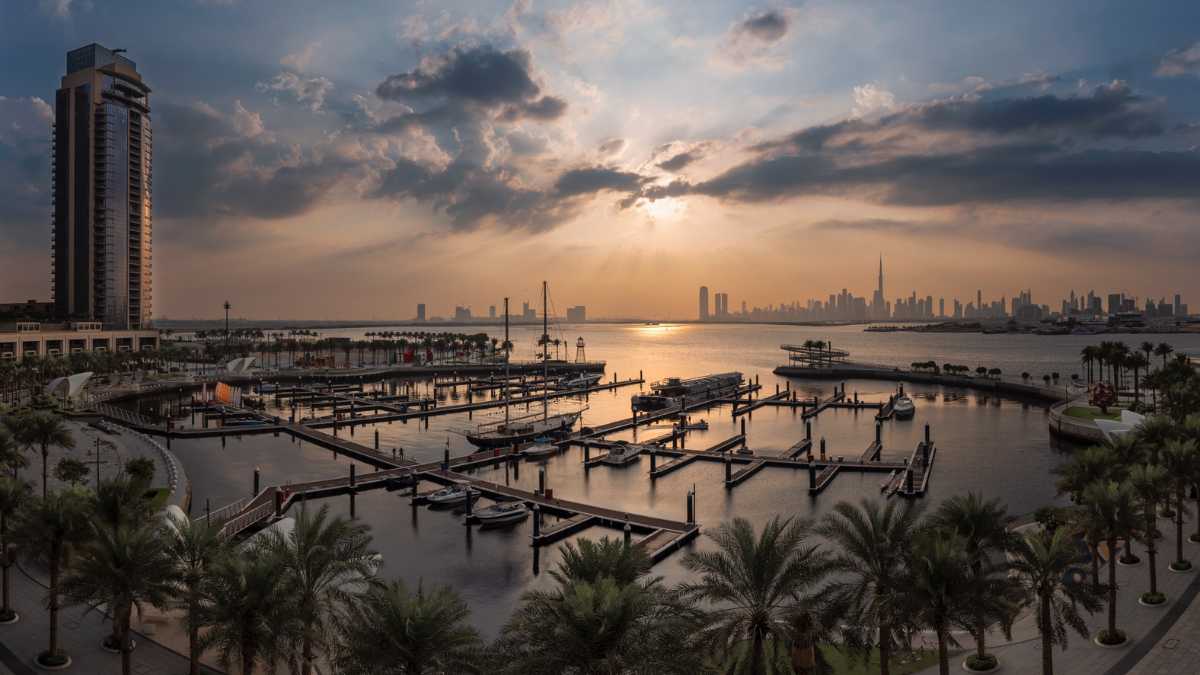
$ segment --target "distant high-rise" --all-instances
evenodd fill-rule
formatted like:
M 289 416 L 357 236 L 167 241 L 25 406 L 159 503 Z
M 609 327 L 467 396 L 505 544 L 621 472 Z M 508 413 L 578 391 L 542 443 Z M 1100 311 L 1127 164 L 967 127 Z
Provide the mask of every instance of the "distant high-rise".
M 700 321 L 705 321 L 709 319 L 709 290 L 707 286 L 701 286 L 699 290 L 699 312 L 698 316 Z
M 103 322 L 107 328 L 140 329 L 150 325 L 152 304 L 152 249 L 151 192 L 152 138 L 148 88 L 135 68 L 136 64 L 121 53 L 93 43 L 67 53 L 66 72 L 56 93 L 52 148 L 53 198 L 52 288 L 55 310 L 62 318 Z
M 567 321 L 573 323 L 581 323 L 586 322 L 586 306 L 580 305 L 578 306 L 570 307 L 567 309 L 566 316 Z
M 426 321 L 426 305 L 423 303 L 419 303 L 417 306 L 417 321 L 422 322 Z
M 490 305 L 489 308 L 489 318 L 491 319 L 495 319 L 496 317 L 496 306 L 494 305 Z

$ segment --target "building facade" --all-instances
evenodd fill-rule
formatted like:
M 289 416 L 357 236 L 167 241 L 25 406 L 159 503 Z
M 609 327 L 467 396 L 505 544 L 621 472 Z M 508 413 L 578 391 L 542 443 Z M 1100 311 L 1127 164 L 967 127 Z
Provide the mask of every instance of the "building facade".
M 121 54 L 122 50 L 109 50 L 95 43 L 67 53 L 66 72 L 56 93 L 52 153 L 53 193 L 52 290 L 55 313 L 62 319 L 78 322 L 96 322 L 111 330 L 138 330 L 150 327 L 152 304 L 152 135 L 148 88 L 137 71 L 135 63 Z
M 129 352 L 155 349 L 158 345 L 158 335 L 156 330 L 106 330 L 101 322 L 78 322 L 66 324 L 43 324 L 35 322 L 19 322 L 0 327 L 0 361 L 21 361 L 31 358 L 56 358 L 84 352 Z

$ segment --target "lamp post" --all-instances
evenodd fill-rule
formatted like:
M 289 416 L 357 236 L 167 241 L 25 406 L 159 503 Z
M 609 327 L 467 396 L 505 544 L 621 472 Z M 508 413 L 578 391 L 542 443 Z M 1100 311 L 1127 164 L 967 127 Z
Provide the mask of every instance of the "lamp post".
M 225 339 L 226 357 L 228 354 L 230 333 L 229 322 L 229 312 L 231 308 L 231 304 L 227 299 L 223 305 L 225 313 Z

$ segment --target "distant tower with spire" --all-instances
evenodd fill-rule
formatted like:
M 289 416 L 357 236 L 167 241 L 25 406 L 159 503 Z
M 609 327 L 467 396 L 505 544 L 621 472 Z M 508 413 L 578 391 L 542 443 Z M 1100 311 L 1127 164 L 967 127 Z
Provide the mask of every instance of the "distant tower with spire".
M 879 260 L 878 285 L 873 296 L 872 305 L 873 317 L 878 320 L 891 318 L 888 315 L 887 306 L 884 293 L 884 280 L 882 255 L 881 254 Z

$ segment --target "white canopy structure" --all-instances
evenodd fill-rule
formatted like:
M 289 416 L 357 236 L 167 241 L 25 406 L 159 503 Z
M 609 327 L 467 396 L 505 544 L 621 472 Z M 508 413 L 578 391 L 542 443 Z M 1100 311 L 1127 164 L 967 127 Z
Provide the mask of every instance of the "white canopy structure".
M 69 399 L 76 398 L 93 375 L 92 371 L 77 373 L 69 376 L 56 378 L 46 385 L 45 391 L 49 395 Z
M 227 372 L 233 374 L 243 374 L 248 372 L 252 366 L 257 357 L 251 356 L 234 359 L 227 363 L 225 367 Z

